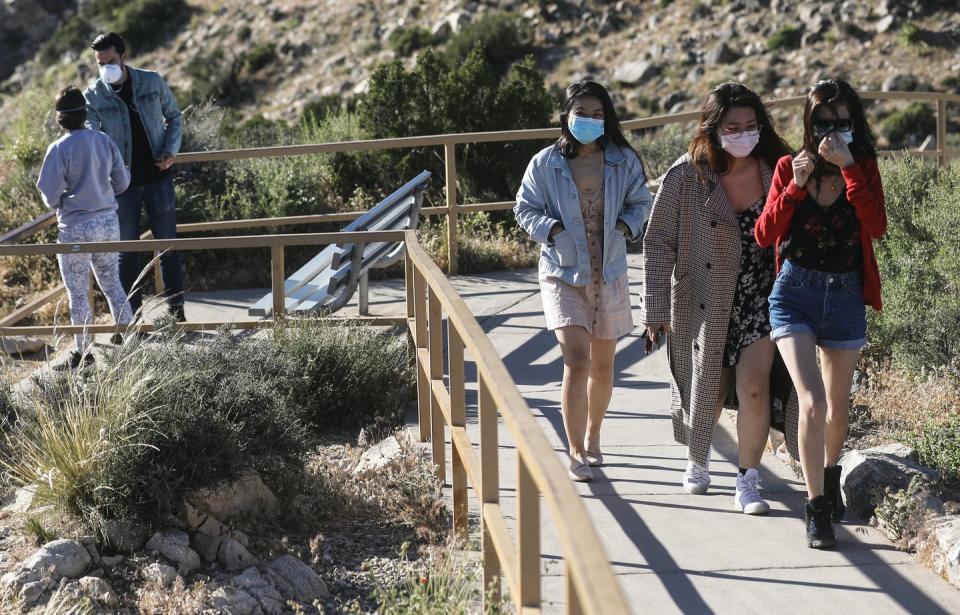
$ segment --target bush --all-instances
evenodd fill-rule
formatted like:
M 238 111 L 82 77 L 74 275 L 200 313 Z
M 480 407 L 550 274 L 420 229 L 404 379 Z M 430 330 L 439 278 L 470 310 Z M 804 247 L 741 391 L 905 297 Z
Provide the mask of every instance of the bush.
M 936 129 L 936 115 L 929 104 L 922 102 L 912 102 L 905 108 L 893 112 L 882 121 L 880 127 L 880 133 L 889 143 L 891 149 L 898 149 L 917 145 L 928 135 L 935 133 Z
M 960 168 L 956 165 L 940 169 L 928 165 L 916 158 L 904 156 L 882 163 L 881 169 L 884 182 L 889 223 L 886 237 L 875 243 L 883 284 L 884 309 L 880 314 L 870 311 L 870 336 L 873 344 L 889 353 L 895 364 L 916 371 L 942 371 L 956 378 L 960 377 Z
M 481 49 L 485 59 L 500 75 L 505 74 L 512 63 L 520 59 L 531 50 L 531 34 L 528 27 L 509 14 L 500 13 L 482 17 L 477 21 L 467 25 L 449 40 L 444 51 L 444 57 L 449 65 L 453 66 L 469 57 L 477 47 Z
M 767 40 L 767 48 L 772 51 L 782 49 L 786 50 L 799 48 L 800 46 L 803 33 L 800 28 L 793 26 L 784 26 L 770 36 Z
M 433 42 L 431 33 L 427 30 L 421 27 L 415 27 L 409 28 L 399 27 L 390 34 L 388 41 L 391 48 L 398 56 L 407 57 L 417 50 L 428 46 Z
M 457 237 L 457 254 L 458 272 L 462 274 L 478 273 L 497 270 L 535 267 L 538 261 L 539 255 L 537 246 L 531 242 L 513 221 L 509 219 L 494 223 L 490 213 L 479 212 L 461 217 Z M 421 224 L 418 236 L 423 247 L 442 270 L 449 270 L 447 222 L 445 217 L 443 221 Z
M 171 34 L 178 31 L 180 26 L 188 20 L 191 10 L 185 0 L 133 0 L 118 4 L 110 0 L 99 0 L 94 3 L 104 13 L 110 15 L 109 22 L 110 28 L 123 36 L 128 45 L 137 53 L 142 53 L 153 49 L 169 38 Z
M 276 45 L 272 42 L 258 45 L 251 50 L 245 61 L 245 67 L 250 73 L 254 73 L 274 62 L 277 58 L 276 49 Z
M 921 427 L 918 433 L 913 435 L 911 444 L 916 447 L 922 464 L 932 467 L 940 471 L 946 480 L 953 483 L 960 483 L 960 415 L 955 414 L 946 421 L 931 421 Z

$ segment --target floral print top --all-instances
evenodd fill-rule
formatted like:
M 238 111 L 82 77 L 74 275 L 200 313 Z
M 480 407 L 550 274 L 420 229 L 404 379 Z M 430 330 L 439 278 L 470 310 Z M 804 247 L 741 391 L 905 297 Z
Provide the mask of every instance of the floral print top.
M 844 190 L 834 203 L 828 207 L 821 206 L 809 193 L 797 207 L 792 218 L 789 238 L 781 246 L 781 258 L 790 260 L 804 268 L 817 271 L 838 273 L 860 271 L 863 261 L 860 239 L 860 222 Z

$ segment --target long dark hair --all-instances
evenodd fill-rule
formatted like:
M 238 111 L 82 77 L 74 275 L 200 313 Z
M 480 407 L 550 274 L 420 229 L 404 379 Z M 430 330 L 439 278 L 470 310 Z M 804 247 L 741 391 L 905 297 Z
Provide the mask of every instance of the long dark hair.
M 771 169 L 776 168 L 777 161 L 783 156 L 793 153 L 791 149 L 775 130 L 765 105 L 757 94 L 741 83 L 732 81 L 728 81 L 717 86 L 711 91 L 701 109 L 697 131 L 689 147 L 689 154 L 698 167 L 707 166 L 716 174 L 723 175 L 729 171 L 731 164 L 731 157 L 722 147 L 719 133 L 721 123 L 729 110 L 736 107 L 746 107 L 754 110 L 759 128 L 759 142 L 750 155 L 756 159 L 765 161 Z
M 849 110 L 853 131 L 853 142 L 847 146 L 854 158 L 867 157 L 876 158 L 875 137 L 867 121 L 862 100 L 849 83 L 842 79 L 828 79 L 817 82 L 808 93 L 804 108 L 803 120 L 804 132 L 802 149 L 814 155 L 817 162 L 813 178 L 818 182 L 822 174 L 839 174 L 840 170 L 837 166 L 823 159 L 818 153 L 819 146 L 821 139 L 814 134 L 813 121 L 817 110 L 822 107 L 828 107 L 837 116 L 837 106 L 844 105 Z
M 591 96 L 597 98 L 601 103 L 604 115 L 604 134 L 596 141 L 601 148 L 605 148 L 608 142 L 612 142 L 621 148 L 632 151 L 640 157 L 624 136 L 612 99 L 606 89 L 598 83 L 588 80 L 581 80 L 570 85 L 565 92 L 565 99 L 562 105 L 560 118 L 561 130 L 561 136 L 555 145 L 565 158 L 576 158 L 582 146 L 573 136 L 568 127 L 568 119 L 576 99 L 583 96 Z

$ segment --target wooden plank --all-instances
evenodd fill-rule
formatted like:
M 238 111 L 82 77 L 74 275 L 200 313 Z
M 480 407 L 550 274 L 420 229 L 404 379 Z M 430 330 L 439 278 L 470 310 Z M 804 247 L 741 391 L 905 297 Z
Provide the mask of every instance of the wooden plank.
M 479 458 L 473 448 L 465 427 L 458 426 L 451 428 L 451 441 L 454 446 L 454 450 L 459 450 L 463 461 L 463 467 L 465 471 L 465 477 L 468 481 L 470 486 L 478 493 L 481 482 L 482 469 Z
M 284 275 L 284 246 L 271 246 L 271 268 L 272 290 L 272 300 L 273 314 L 275 318 L 285 314 Z
M 507 582 L 508 589 L 512 596 L 520 596 L 518 569 L 516 555 L 516 546 L 510 535 L 503 516 L 502 509 L 499 503 L 484 503 L 481 508 L 483 522 L 490 536 L 491 542 L 503 571 L 503 577 Z
M 517 607 L 540 607 L 541 595 L 540 561 L 541 557 L 539 493 L 536 485 L 529 470 L 530 465 L 522 455 L 518 455 L 517 464 L 517 533 L 518 537 L 517 550 L 519 581 L 520 589 L 519 594 L 514 597 Z M 571 554 L 565 559 L 569 561 L 576 558 L 576 554 Z
M 948 159 L 946 154 L 947 142 L 947 117 L 946 100 L 941 97 L 937 99 L 936 107 L 937 109 L 937 132 L 936 136 L 937 142 L 937 149 L 939 153 L 938 162 L 941 167 L 946 166 Z
M 414 266 L 412 261 L 407 256 L 407 261 L 413 273 L 414 327 L 414 340 L 417 351 L 418 366 L 417 377 L 419 433 L 421 442 L 425 442 L 429 439 L 430 429 L 429 376 L 428 372 L 429 358 L 427 347 L 427 316 L 425 283 L 421 274 Z
M 30 315 L 57 298 L 66 294 L 66 286 L 60 285 L 39 295 L 24 306 L 13 312 L 0 320 L 0 327 L 11 326 Z
M 431 393 L 433 400 L 433 409 L 440 417 L 441 427 L 450 424 L 450 396 L 442 377 L 435 379 L 431 379 Z M 427 358 L 432 359 L 432 354 Z
M 54 225 L 57 221 L 56 216 L 56 212 L 51 210 L 44 213 L 12 230 L 0 235 L 0 244 L 15 243 L 21 240 L 32 236 L 44 229 Z
M 427 342 L 429 354 L 429 368 L 428 373 L 431 383 L 442 382 L 443 376 L 442 314 L 440 301 L 435 290 L 427 287 Z M 437 477 L 443 484 L 446 480 L 445 457 L 445 423 L 442 411 L 443 407 L 438 405 L 439 400 L 444 399 L 434 392 L 431 396 L 431 437 L 433 461 L 436 465 Z M 446 394 L 445 387 L 442 395 Z
M 448 273 L 454 275 L 458 272 L 457 257 L 458 253 L 457 244 L 458 221 L 457 208 L 457 181 L 456 158 L 456 144 L 448 142 L 444 147 L 445 180 L 447 216 Z
M 128 326 L 111 324 L 73 325 L 0 326 L 0 335 L 35 335 L 42 336 L 64 334 L 72 334 L 86 331 L 92 334 L 121 332 L 132 330 L 150 332 L 155 330 L 152 324 L 144 323 L 136 325 Z M 224 327 L 231 329 L 245 329 L 268 328 L 275 324 L 271 319 L 252 320 L 185 322 L 174 325 L 176 329 L 186 331 L 216 331 Z M 326 322 L 346 326 L 356 325 L 366 326 L 398 327 L 406 324 L 402 317 L 380 317 L 372 316 L 363 318 L 353 317 L 331 317 L 320 319 Z M 297 319 L 288 319 L 286 325 L 297 324 Z
M 468 514 L 467 483 L 464 456 L 473 452 L 468 438 L 464 446 L 458 447 L 453 439 L 453 429 L 465 428 L 466 423 L 465 412 L 466 408 L 465 383 L 464 346 L 459 334 L 448 319 L 447 323 L 448 367 L 450 394 L 450 418 L 452 449 L 452 466 L 453 524 L 454 533 L 466 540 L 468 532 Z
M 485 378 L 478 376 L 478 407 L 480 434 L 480 452 L 481 484 L 478 490 L 482 503 L 499 503 L 499 461 L 497 411 L 489 392 L 489 387 Z M 481 519 L 482 546 L 483 558 L 483 587 L 492 592 L 494 599 L 498 599 L 500 594 L 500 570 L 499 561 L 494 550 L 485 521 Z

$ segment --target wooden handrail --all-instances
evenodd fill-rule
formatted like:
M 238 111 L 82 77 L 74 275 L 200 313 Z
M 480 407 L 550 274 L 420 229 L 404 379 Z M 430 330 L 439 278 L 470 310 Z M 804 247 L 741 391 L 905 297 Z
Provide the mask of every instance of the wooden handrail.
M 0 236 L 0 244 L 13 243 L 20 241 L 22 239 L 32 236 L 41 230 L 50 226 L 56 223 L 56 213 L 53 211 L 47 211 L 39 216 Z

